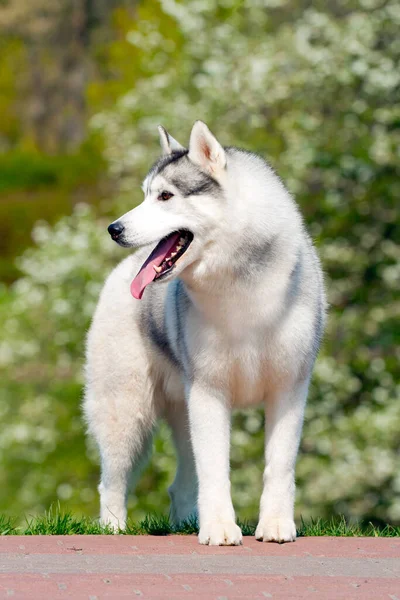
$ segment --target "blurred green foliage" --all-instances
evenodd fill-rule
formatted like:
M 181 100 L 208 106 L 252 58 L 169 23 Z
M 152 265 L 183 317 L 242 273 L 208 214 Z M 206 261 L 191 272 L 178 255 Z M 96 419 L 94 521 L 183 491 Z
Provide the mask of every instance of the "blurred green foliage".
M 156 125 L 162 122 L 181 143 L 186 143 L 193 120 L 203 118 L 224 144 L 244 146 L 266 156 L 298 199 L 323 261 L 330 304 L 327 332 L 312 384 L 297 472 L 297 515 L 327 517 L 341 512 L 348 518 L 400 523 L 399 297 L 400 265 L 398 202 L 400 195 L 399 160 L 400 133 L 399 12 L 396 0 L 327 3 L 286 0 L 250 2 L 205 0 L 200 2 L 142 0 L 135 19 L 117 10 L 114 23 L 121 35 L 99 50 L 104 69 L 115 77 L 88 84 L 87 96 L 98 111 L 91 119 L 92 131 L 104 138 L 104 155 L 111 177 L 118 182 L 111 210 L 116 217 L 141 200 L 140 182 L 158 151 Z M 0 512 L 41 512 L 57 499 L 71 510 L 96 515 L 97 454 L 92 442 L 85 439 L 80 410 L 84 338 L 104 277 L 126 252 L 112 244 L 105 231 L 106 224 L 93 209 L 78 203 L 73 213 L 52 226 L 40 222 L 32 232 L 36 247 L 27 251 L 16 263 L 22 275 L 11 288 L 1 290 L 0 311 L 1 322 L 0 357 L 2 384 L 0 450 Z M 236 414 L 232 437 L 232 484 L 235 504 L 242 519 L 256 518 L 262 479 L 263 416 L 259 410 Z M 130 504 L 136 521 L 150 511 L 167 511 L 166 486 L 172 481 L 175 461 L 168 431 L 162 426 L 151 461 Z
M 64 188 L 72 188 L 96 181 L 105 165 L 100 150 L 89 144 L 82 146 L 77 154 L 59 155 L 53 156 L 30 152 L 16 151 L 0 154 L 0 193 L 16 189 L 26 189 L 31 190 L 39 187 L 56 186 Z
M 18 80 L 15 73 L 22 73 L 25 62 L 25 55 L 23 46 L 19 40 L 6 40 L 0 37 L 0 152 L 4 143 L 4 139 L 14 143 L 21 133 L 21 129 L 18 117 Z
M 107 182 L 103 174 L 106 168 L 101 152 L 101 146 L 97 140 L 98 136 L 93 137 L 74 154 L 50 156 L 34 151 L 13 150 L 0 155 L 0 281 L 11 283 L 21 274 L 13 258 L 24 249 L 32 244 L 31 231 L 34 223 L 40 219 L 53 223 L 61 214 L 70 214 L 75 204 L 84 201 L 98 206 L 107 189 Z

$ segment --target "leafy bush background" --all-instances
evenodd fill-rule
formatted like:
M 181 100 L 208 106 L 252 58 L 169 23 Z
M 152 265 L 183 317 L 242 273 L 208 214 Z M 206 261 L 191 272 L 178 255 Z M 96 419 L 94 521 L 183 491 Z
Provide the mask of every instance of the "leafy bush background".
M 15 514 L 41 512 L 57 499 L 70 509 L 90 515 L 97 513 L 98 454 L 90 441 L 85 439 L 80 410 L 84 338 L 105 274 L 127 253 L 107 239 L 105 213 L 118 216 L 141 200 L 140 182 L 158 151 L 156 125 L 162 122 L 181 143 L 186 143 L 192 122 L 202 117 L 225 145 L 239 145 L 259 152 L 271 162 L 298 200 L 324 263 L 330 306 L 327 330 L 311 388 L 297 473 L 297 515 L 326 517 L 336 513 L 368 520 L 400 523 L 399 281 L 400 277 L 398 202 L 400 195 L 399 162 L 400 122 L 399 100 L 400 74 L 398 69 L 400 12 L 398 2 L 369 0 L 330 3 L 283 0 L 249 2 L 204 0 L 187 2 L 146 0 L 138 3 L 135 17 L 122 22 L 123 37 L 108 46 L 104 57 L 119 69 L 120 79 L 115 102 L 105 103 L 108 82 L 94 83 L 87 89 L 96 113 L 91 120 L 92 136 L 100 136 L 115 191 L 107 205 L 97 209 L 81 204 L 52 227 L 42 222 L 33 228 L 34 245 L 16 263 L 22 276 L 10 287 L 1 288 L 0 314 L 2 323 L 0 349 L 2 392 L 0 403 L 0 511 Z M 259 409 L 236 414 L 232 438 L 232 479 L 234 500 L 240 518 L 256 519 L 262 476 L 263 417 Z M 135 519 L 152 510 L 168 510 L 166 487 L 172 481 L 175 459 L 167 429 L 161 428 L 150 463 L 130 504 Z

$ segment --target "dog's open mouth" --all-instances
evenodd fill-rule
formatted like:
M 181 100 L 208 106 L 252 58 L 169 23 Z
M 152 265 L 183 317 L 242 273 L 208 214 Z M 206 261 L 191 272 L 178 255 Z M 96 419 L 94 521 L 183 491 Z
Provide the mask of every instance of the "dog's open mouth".
M 186 251 L 190 245 L 194 236 L 190 231 L 185 230 L 181 230 L 172 233 L 160 241 L 142 266 L 131 284 L 131 294 L 137 299 L 141 299 L 145 288 L 151 281 L 162 279 L 174 269 L 175 264 L 178 260 Z

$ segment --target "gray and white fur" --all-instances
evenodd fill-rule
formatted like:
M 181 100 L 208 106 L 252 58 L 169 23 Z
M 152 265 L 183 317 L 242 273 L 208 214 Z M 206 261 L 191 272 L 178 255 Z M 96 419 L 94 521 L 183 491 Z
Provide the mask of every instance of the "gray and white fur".
M 152 433 L 157 420 L 163 417 L 171 427 L 178 458 L 177 476 L 169 489 L 172 519 L 177 523 L 198 514 L 200 543 L 214 545 L 240 545 L 242 537 L 231 501 L 229 467 L 231 413 L 234 408 L 263 404 L 266 415 L 265 469 L 256 539 L 281 542 L 295 541 L 296 531 L 294 520 L 295 468 L 309 383 L 324 327 L 325 299 L 322 273 L 318 257 L 305 228 L 297 206 L 275 173 L 261 157 L 235 148 L 223 148 L 204 123 L 198 120 L 192 128 L 188 151 L 160 127 L 163 156 L 151 169 L 143 184 L 145 200 L 115 222 L 121 232 L 117 241 L 121 246 L 140 248 L 120 263 L 105 282 L 88 336 L 84 409 L 90 433 L 95 437 L 101 454 L 101 522 L 111 524 L 116 530 L 125 526 L 128 489 L 138 477 L 151 447 Z M 148 286 L 141 301 L 132 298 L 129 284 L 156 244 L 164 237 L 177 230 L 189 230 L 195 238 L 167 277 Z M 162 190 L 174 195 L 167 201 L 160 201 Z

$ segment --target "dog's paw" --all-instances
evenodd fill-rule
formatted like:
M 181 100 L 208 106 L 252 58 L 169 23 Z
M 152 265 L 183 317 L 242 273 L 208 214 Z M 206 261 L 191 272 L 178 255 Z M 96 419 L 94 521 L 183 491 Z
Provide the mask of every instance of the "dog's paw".
M 234 521 L 228 522 L 214 521 L 200 527 L 200 530 L 198 538 L 200 544 L 213 545 L 221 546 L 222 545 L 242 545 L 242 533 L 240 528 Z
M 296 538 L 296 527 L 294 522 L 292 519 L 267 517 L 260 520 L 255 533 L 256 540 L 267 542 L 276 542 L 280 543 L 287 542 L 293 542 Z
M 115 534 L 118 534 L 121 530 L 125 530 L 126 524 L 125 520 L 119 520 L 115 517 L 112 515 L 108 515 L 110 516 L 100 518 L 100 525 L 109 529 Z

